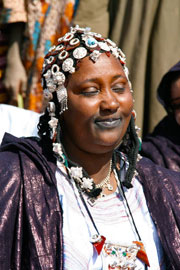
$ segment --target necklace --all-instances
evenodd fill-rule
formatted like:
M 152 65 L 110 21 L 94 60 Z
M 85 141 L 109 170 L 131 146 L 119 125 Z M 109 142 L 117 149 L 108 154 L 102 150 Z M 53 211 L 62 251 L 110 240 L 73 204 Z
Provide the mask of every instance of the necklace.
M 116 172 L 120 182 L 118 186 L 119 193 L 122 194 L 128 209 L 128 211 L 132 220 L 132 223 L 138 237 L 138 241 L 134 241 L 130 244 L 123 244 L 107 242 L 105 237 L 99 233 L 90 211 L 87 206 L 81 191 L 79 189 L 79 194 L 82 201 L 90 219 L 96 231 L 96 234 L 92 235 L 90 241 L 96 250 L 99 256 L 102 250 L 105 257 L 110 256 L 110 260 L 108 263 L 108 269 L 115 269 L 115 267 L 118 267 L 118 269 L 126 269 L 124 270 L 130 269 L 134 270 L 136 267 L 136 258 L 138 258 L 143 262 L 145 263 L 145 269 L 147 270 L 147 266 L 149 266 L 149 262 L 147 257 L 146 252 L 137 228 L 130 208 L 127 199 L 122 185 L 122 181 L 124 177 L 125 163 L 123 162 L 124 163 L 120 170 L 119 171 L 116 167 L 114 168 Z
M 112 169 L 112 160 L 111 158 L 109 170 L 107 175 L 101 182 L 101 183 L 94 185 L 97 187 L 95 188 L 99 188 L 103 189 L 106 188 L 110 191 L 114 190 L 113 189 L 113 187 L 110 183 L 110 177 Z M 102 195 L 105 196 L 105 194 Z

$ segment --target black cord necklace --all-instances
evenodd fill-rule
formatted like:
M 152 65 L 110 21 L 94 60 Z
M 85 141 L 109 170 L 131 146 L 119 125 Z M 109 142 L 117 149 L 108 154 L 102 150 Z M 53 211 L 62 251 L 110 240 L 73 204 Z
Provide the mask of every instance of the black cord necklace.
M 126 169 L 125 166 L 125 161 L 121 159 L 121 165 L 119 171 L 115 163 L 117 158 L 113 157 L 113 168 L 115 171 L 118 177 L 119 182 L 117 184 L 119 193 L 121 194 L 123 199 L 124 199 L 130 216 L 132 221 L 132 223 L 138 238 L 138 242 L 137 240 L 136 243 L 140 249 L 139 253 L 139 257 L 137 253 L 137 257 L 145 263 L 145 270 L 147 270 L 147 266 L 149 266 L 149 262 L 139 233 L 132 214 L 128 201 L 125 194 L 123 185 L 122 183 L 124 179 Z M 83 194 L 82 190 L 78 189 L 80 197 L 81 200 L 94 227 L 97 234 L 92 236 L 92 243 L 93 245 L 96 249 L 98 253 L 99 254 L 100 254 L 106 239 L 105 237 L 100 235 L 99 231 L 96 225 L 89 209 L 83 196 Z

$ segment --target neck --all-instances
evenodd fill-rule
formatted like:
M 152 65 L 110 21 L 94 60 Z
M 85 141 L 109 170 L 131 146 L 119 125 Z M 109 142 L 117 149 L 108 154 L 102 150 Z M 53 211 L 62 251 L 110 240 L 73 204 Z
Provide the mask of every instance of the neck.
M 83 167 L 90 177 L 94 179 L 95 184 L 99 184 L 107 175 L 109 171 L 110 162 L 112 158 L 113 151 L 110 151 L 106 153 L 90 153 L 77 148 L 73 145 L 70 146 L 63 142 L 65 149 L 67 155 L 70 160 L 76 163 L 80 166 Z

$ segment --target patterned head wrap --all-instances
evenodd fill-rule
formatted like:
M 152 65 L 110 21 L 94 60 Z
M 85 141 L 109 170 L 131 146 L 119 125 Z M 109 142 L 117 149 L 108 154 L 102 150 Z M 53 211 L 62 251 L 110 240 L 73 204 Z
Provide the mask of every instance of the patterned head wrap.
M 68 76 L 76 71 L 77 63 L 82 59 L 88 56 L 91 61 L 96 62 L 102 53 L 106 53 L 107 56 L 114 55 L 120 62 L 128 79 L 128 70 L 125 64 L 126 61 L 124 53 L 118 48 L 114 42 L 109 39 L 104 38 L 99 34 L 90 31 L 90 28 L 80 28 L 77 24 L 75 27 L 71 27 L 70 32 L 66 33 L 63 37 L 59 38 L 57 45 L 52 47 L 49 51 L 45 58 L 43 66 L 42 79 L 42 83 L 44 91 L 44 97 L 50 102 L 49 107 L 52 107 L 51 101 L 55 94 L 60 105 L 60 115 L 67 109 L 67 91 L 65 85 L 66 80 Z

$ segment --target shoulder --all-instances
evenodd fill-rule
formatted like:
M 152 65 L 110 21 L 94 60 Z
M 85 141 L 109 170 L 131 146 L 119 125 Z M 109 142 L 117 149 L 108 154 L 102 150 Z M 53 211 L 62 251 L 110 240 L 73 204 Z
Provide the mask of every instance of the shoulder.
M 179 191 L 180 193 L 180 172 L 173 171 L 165 168 L 156 164 L 149 159 L 144 157 L 140 159 L 140 160 L 137 164 L 136 168 L 139 176 L 139 179 L 142 184 L 146 189 L 150 189 L 154 190 L 158 187 L 162 188 L 163 189 L 171 189 L 171 191 L 174 189 Z
M 51 147 L 48 147 L 48 145 L 44 143 L 37 137 L 29 137 L 23 138 L 25 137 L 18 138 L 10 134 L 6 133 L 3 139 L 0 149 L 0 159 L 2 163 L 4 157 L 6 161 L 9 160 L 14 159 L 14 162 L 18 162 L 18 160 L 21 160 L 24 164 L 25 160 L 30 160 L 35 163 L 46 164 L 55 165 L 55 159 L 52 153 Z M 23 155 L 23 160 L 22 158 Z

